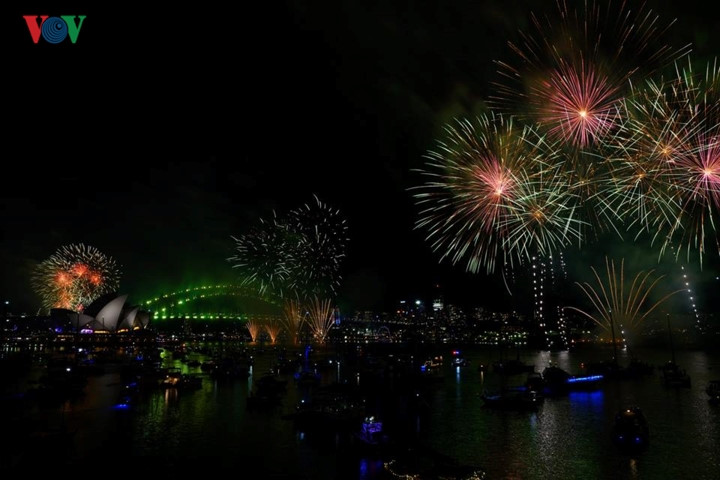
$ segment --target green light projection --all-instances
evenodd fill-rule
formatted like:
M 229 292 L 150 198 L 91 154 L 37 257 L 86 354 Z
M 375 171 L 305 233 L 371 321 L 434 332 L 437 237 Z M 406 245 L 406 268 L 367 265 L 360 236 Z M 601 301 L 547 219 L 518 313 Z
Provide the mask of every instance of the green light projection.
M 227 319 L 233 319 L 246 320 L 251 317 L 280 314 L 281 305 L 275 298 L 268 295 L 262 296 L 254 289 L 243 286 L 231 284 L 221 284 L 219 285 L 206 285 L 188 288 L 162 294 L 142 302 L 143 307 L 154 314 L 154 320 L 163 320 L 179 318 L 188 318 L 204 320 Z

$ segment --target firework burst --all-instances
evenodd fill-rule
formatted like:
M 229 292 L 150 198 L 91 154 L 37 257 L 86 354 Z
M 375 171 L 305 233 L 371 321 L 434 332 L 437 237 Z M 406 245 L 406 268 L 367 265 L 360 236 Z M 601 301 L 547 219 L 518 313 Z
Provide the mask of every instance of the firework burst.
M 292 234 L 285 223 L 278 221 L 277 217 L 273 217 L 270 221 L 260 220 L 260 225 L 241 237 L 232 237 L 235 242 L 235 255 L 227 259 L 233 263 L 232 267 L 243 272 L 241 284 L 255 288 L 261 295 L 274 294 L 281 298 L 284 294 L 284 289 L 290 277 L 290 265 L 288 253 L 293 247 Z
M 290 212 L 288 219 L 289 228 L 295 235 L 297 241 L 292 252 L 292 263 L 291 288 L 301 294 L 301 298 L 310 298 L 316 295 L 335 295 L 341 282 L 340 267 L 345 257 L 345 253 L 348 240 L 347 233 L 347 222 L 338 210 L 331 207 L 315 196 L 314 201 Z
M 541 17 L 532 12 L 530 18 L 533 28 L 529 33 L 520 32 L 520 43 L 509 42 L 510 49 L 517 56 L 517 63 L 497 61 L 501 81 L 495 82 L 496 94 L 490 97 L 491 104 L 502 111 L 541 125 L 550 135 L 572 147 L 583 148 L 599 143 L 616 126 L 616 106 L 623 98 L 629 80 L 639 76 L 645 76 L 690 52 L 688 46 L 675 50 L 661 42 L 669 25 L 662 27 L 657 16 L 641 7 L 635 11 L 630 11 L 624 1 L 619 5 L 609 2 L 599 4 L 589 1 L 573 4 L 578 7 L 572 11 L 563 0 L 558 0 L 556 15 Z
M 120 274 L 115 260 L 105 255 L 96 248 L 82 244 L 71 244 L 62 247 L 47 259 L 38 264 L 33 273 L 32 280 L 33 286 L 36 292 L 41 298 L 43 307 L 48 309 L 59 308 L 81 311 L 93 301 L 102 295 L 116 291 L 118 287 Z
M 670 173 L 674 197 L 679 206 L 674 218 L 674 222 L 665 236 L 662 251 L 672 246 L 677 257 L 685 250 L 688 260 L 692 251 L 697 251 L 701 266 L 708 240 L 714 241 L 716 248 L 720 251 L 717 241 L 715 219 L 720 207 L 720 72 L 715 63 L 707 65 L 704 76 L 694 74 L 688 62 L 688 67 L 676 70 L 676 78 L 669 84 L 678 120 L 670 123 L 675 138 L 682 140 L 671 143 L 668 150 L 673 154 L 666 163 Z
M 293 210 L 283 216 L 275 215 L 271 221 L 260 221 L 260 225 L 243 236 L 234 237 L 236 254 L 228 259 L 240 273 L 243 285 L 254 286 L 261 295 L 267 294 L 280 298 L 293 297 L 304 301 L 314 295 L 334 295 L 341 280 L 340 271 L 347 243 L 347 223 L 338 210 L 332 208 L 315 197 L 315 201 Z
M 491 113 L 474 121 L 462 120 L 446 127 L 447 141 L 439 143 L 438 148 L 427 155 L 426 168 L 419 172 L 430 180 L 416 189 L 414 196 L 422 211 L 415 227 L 428 230 L 427 238 L 434 250 L 443 252 L 441 260 L 449 258 L 453 264 L 465 260 L 468 271 L 477 272 L 484 266 L 490 274 L 498 263 L 503 264 L 526 258 L 536 251 L 547 254 L 580 239 L 580 221 L 574 217 L 576 196 L 568 192 L 567 178 L 559 167 L 562 163 L 553 145 L 547 143 L 530 128 L 520 128 L 504 116 Z
M 604 147 L 607 157 L 607 167 L 611 174 L 596 197 L 603 210 L 625 226 L 626 230 L 635 231 L 635 237 L 644 232 L 663 239 L 674 226 L 682 208 L 677 181 L 683 159 L 693 154 L 693 139 L 699 131 L 694 118 L 687 118 L 681 113 L 687 110 L 687 99 L 675 81 L 667 84 L 648 81 L 642 88 L 634 89 L 632 95 L 623 101 L 621 109 L 621 125 Z

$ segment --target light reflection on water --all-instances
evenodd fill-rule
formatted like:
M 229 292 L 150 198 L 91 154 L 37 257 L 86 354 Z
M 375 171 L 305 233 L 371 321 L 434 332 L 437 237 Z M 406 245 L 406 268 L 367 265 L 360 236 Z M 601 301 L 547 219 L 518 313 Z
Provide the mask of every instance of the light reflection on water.
M 524 375 L 503 378 L 493 371 L 479 372 L 475 365 L 491 365 L 498 353 L 487 350 L 465 351 L 470 366 L 457 368 L 445 362 L 445 379 L 425 388 L 406 391 L 396 384 L 373 384 L 371 405 L 382 412 L 386 425 L 464 463 L 482 467 L 491 479 L 610 479 L 673 478 L 716 479 L 720 477 L 720 407 L 709 404 L 704 389 L 709 379 L 720 378 L 720 357 L 719 353 L 677 352 L 677 361 L 692 377 L 691 389 L 664 388 L 658 373 L 637 381 L 606 381 L 600 390 L 546 399 L 537 412 L 502 412 L 482 408 L 482 391 L 523 383 Z M 149 394 L 126 412 L 112 408 L 123 386 L 116 371 L 89 378 L 86 395 L 53 412 L 40 410 L 34 413 L 47 418 L 61 415 L 62 421 L 78 429 L 73 444 L 77 459 L 106 458 L 108 451 L 121 452 L 131 466 L 138 462 L 183 468 L 195 465 L 241 469 L 247 468 L 248 463 L 270 475 L 289 475 L 293 478 L 367 480 L 381 478 L 382 461 L 375 456 L 352 455 L 347 437 L 315 431 L 299 431 L 281 415 L 291 411 L 303 394 L 288 375 L 288 391 L 279 409 L 266 411 L 248 411 L 245 401 L 253 386 L 253 378 L 219 382 L 205 376 L 202 388 L 196 391 L 158 390 Z M 650 448 L 635 458 L 620 455 L 610 443 L 612 420 L 618 409 L 630 405 L 640 405 L 649 421 L 651 430 Z M 521 357 L 539 370 L 552 363 L 574 374 L 582 374 L 581 364 L 602 359 L 606 352 L 534 352 Z M 665 351 L 647 351 L 640 358 L 656 366 L 668 360 Z M 257 356 L 253 373 L 267 371 L 272 356 Z M 342 372 L 343 377 L 361 385 L 372 380 L 365 374 Z M 331 382 L 341 375 L 340 365 L 325 373 Z M 175 361 L 174 366 L 188 367 Z

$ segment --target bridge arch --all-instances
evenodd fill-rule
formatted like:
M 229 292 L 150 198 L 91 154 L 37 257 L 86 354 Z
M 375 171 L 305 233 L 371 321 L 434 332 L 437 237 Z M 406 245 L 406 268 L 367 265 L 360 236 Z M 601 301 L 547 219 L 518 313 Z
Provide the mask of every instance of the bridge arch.
M 235 319 L 246 320 L 257 315 L 268 315 L 279 314 L 282 308 L 281 303 L 278 299 L 266 295 L 262 295 L 256 290 L 243 285 L 229 284 L 219 284 L 215 285 L 203 285 L 181 289 L 157 295 L 142 302 L 143 308 L 153 313 L 153 318 L 157 320 L 180 318 L 187 318 L 207 320 L 220 319 Z

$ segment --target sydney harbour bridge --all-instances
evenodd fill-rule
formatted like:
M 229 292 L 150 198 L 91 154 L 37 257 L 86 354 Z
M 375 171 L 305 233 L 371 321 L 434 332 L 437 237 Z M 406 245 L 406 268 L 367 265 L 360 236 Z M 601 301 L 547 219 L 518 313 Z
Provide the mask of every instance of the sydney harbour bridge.
M 282 315 L 282 303 L 280 299 L 262 295 L 255 289 L 235 284 L 226 283 L 214 285 L 210 284 L 190 287 L 162 293 L 142 301 L 142 308 L 152 312 L 154 322 L 177 319 L 214 320 L 246 320 L 260 316 Z

